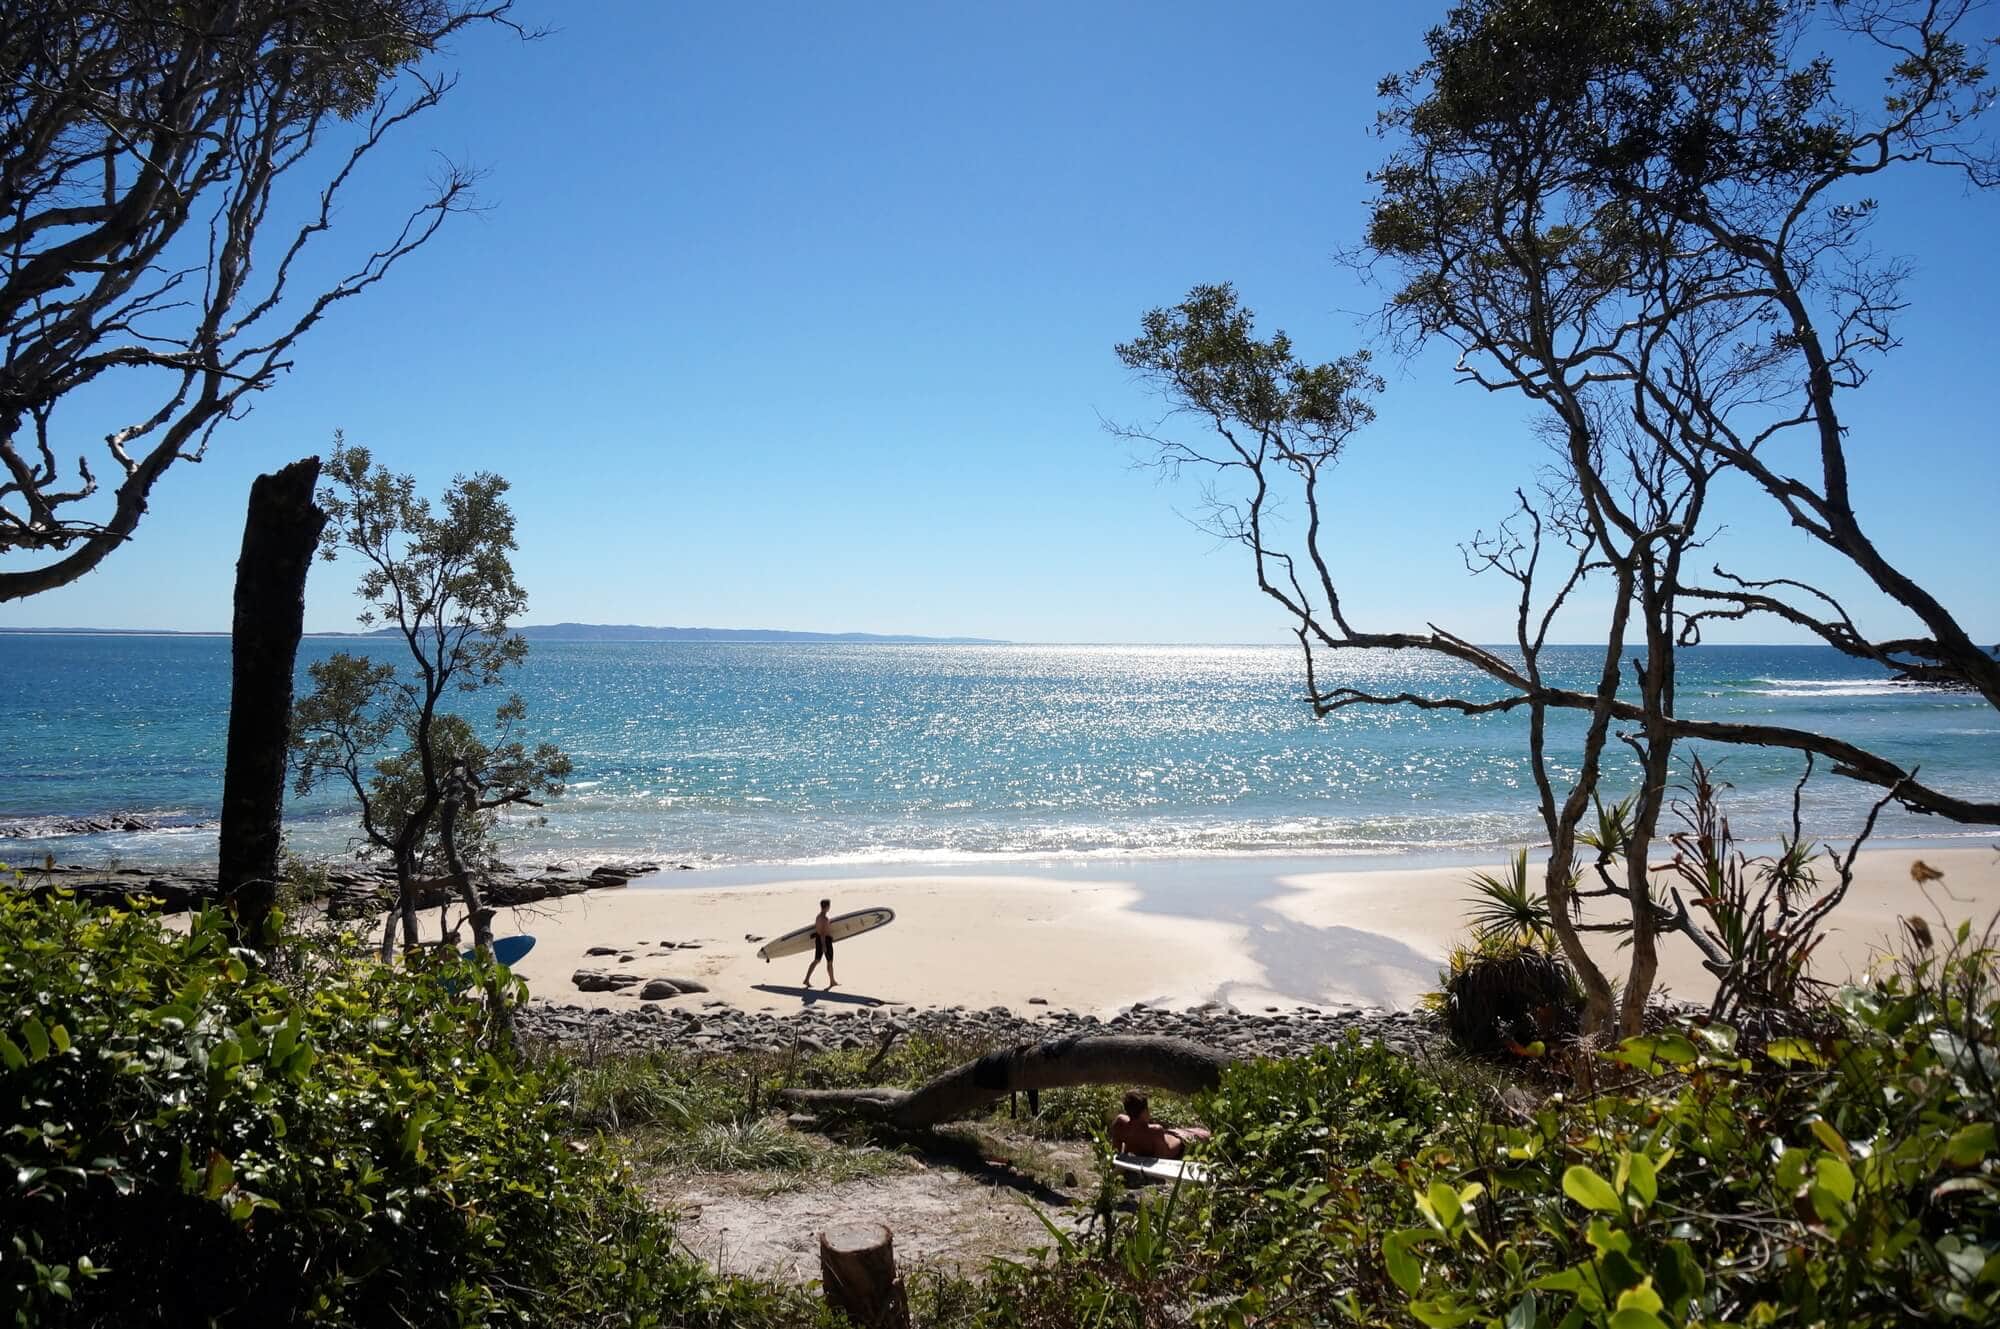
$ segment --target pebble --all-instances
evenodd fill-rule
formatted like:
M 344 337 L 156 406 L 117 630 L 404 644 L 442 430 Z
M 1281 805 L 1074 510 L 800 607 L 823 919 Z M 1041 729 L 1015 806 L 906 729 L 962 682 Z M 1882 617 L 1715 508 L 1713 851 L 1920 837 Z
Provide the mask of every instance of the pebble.
M 533 1003 L 518 1013 L 523 1031 L 548 1039 L 628 1046 L 633 1050 L 680 1045 L 727 1052 L 788 1051 L 795 1045 L 801 1054 L 870 1047 L 884 1034 L 921 1034 L 978 1046 L 1036 1042 L 1067 1035 L 1116 1031 L 1181 1037 L 1245 1055 L 1291 1056 L 1355 1035 L 1380 1040 L 1407 1054 L 1441 1037 L 1426 1012 L 1345 1011 L 1342 1018 L 1306 1007 L 1290 1012 L 1243 1013 L 1218 1002 L 1183 1012 L 1144 1004 L 1107 1022 L 1095 1013 L 1041 1007 L 1031 1016 L 1018 1016 L 1001 1006 L 973 1012 L 964 1008 L 828 1009 L 816 1006 L 793 1012 L 743 1011 L 717 998 L 703 1003 L 700 1017 L 686 1007 L 651 1006 L 613 1010 Z

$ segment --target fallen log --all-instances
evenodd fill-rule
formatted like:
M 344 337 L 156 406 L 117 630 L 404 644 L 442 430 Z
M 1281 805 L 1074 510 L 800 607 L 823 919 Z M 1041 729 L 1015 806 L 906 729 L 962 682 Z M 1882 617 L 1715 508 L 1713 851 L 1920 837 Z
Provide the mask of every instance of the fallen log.
M 996 1051 L 945 1073 L 913 1091 L 882 1087 L 847 1090 L 785 1089 L 780 1098 L 816 1111 L 840 1111 L 903 1129 L 921 1129 L 966 1116 L 1016 1091 L 1039 1090 L 1088 1084 L 1135 1084 L 1187 1095 L 1215 1088 L 1225 1067 L 1239 1059 L 1236 1055 L 1179 1038 L 1150 1036 L 1089 1036 L 1079 1035 Z

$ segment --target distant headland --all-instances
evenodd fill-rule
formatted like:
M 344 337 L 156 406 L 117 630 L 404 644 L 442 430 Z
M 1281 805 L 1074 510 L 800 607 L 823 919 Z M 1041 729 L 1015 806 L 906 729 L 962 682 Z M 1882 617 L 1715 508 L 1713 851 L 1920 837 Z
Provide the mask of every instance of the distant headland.
M 788 630 L 589 624 L 567 622 L 542 625 L 524 625 L 515 630 L 530 640 L 563 641 L 814 643 L 943 645 L 1008 645 L 1001 639 L 851 632 L 833 633 Z M 91 627 L 0 627 L 0 635 L 185 636 L 194 637 L 226 637 L 228 632 Z M 311 638 L 364 638 L 388 635 L 390 628 L 368 632 L 321 632 L 304 634 Z

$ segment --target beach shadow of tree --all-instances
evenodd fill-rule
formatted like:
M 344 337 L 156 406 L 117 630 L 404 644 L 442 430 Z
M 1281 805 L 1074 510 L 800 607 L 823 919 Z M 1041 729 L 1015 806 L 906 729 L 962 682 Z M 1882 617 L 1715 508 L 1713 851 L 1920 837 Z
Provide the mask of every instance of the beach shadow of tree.
M 1287 994 L 1304 993 L 1319 1001 L 1335 986 L 1364 1003 L 1393 1009 L 1411 1005 L 1414 994 L 1434 988 L 1443 957 L 1427 955 L 1390 936 L 1342 925 L 1314 926 L 1288 918 L 1260 905 L 1246 912 L 1264 918 L 1245 918 L 1250 923 L 1249 944 L 1252 959 L 1262 968 L 1268 988 Z
M 1393 1009 L 1410 1006 L 1420 994 L 1435 987 L 1443 956 L 1426 954 L 1392 936 L 1343 925 L 1318 926 L 1292 918 L 1272 907 L 1268 900 L 1284 892 L 1282 883 L 1272 878 L 1268 889 L 1253 897 L 1219 898 L 1202 890 L 1200 885 L 1143 886 L 1134 907 L 1137 911 L 1243 926 L 1249 957 L 1265 975 L 1261 984 L 1226 983 L 1218 997 L 1227 1001 L 1230 990 L 1259 987 L 1298 1001 L 1324 1003 L 1337 992 L 1341 1000 Z

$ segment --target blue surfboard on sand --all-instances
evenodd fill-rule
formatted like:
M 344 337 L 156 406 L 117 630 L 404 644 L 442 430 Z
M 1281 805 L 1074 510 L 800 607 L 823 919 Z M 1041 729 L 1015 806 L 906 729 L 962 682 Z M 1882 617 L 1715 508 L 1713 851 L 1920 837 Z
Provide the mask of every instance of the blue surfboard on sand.
M 492 947 L 495 960 L 501 965 L 511 967 L 532 950 L 537 940 L 533 935 L 516 935 L 494 939 Z M 475 950 L 467 949 L 461 953 L 466 960 L 475 959 Z

